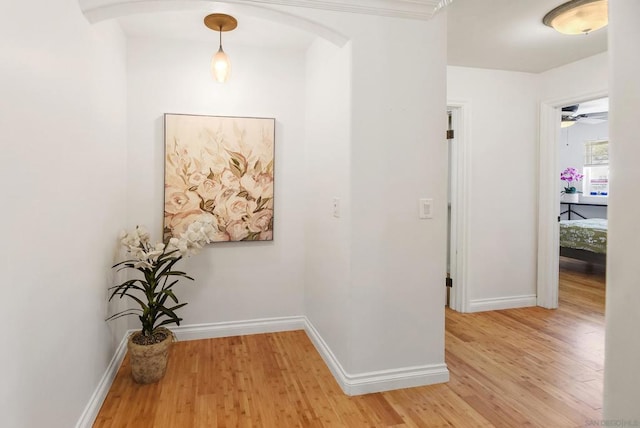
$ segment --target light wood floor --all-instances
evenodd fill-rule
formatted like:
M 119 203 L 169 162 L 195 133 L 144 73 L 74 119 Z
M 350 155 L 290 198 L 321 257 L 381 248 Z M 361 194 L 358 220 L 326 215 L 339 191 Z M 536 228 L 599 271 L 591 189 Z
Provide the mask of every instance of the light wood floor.
M 601 420 L 604 333 L 604 274 L 600 272 L 586 274 L 581 263 L 562 261 L 561 266 L 560 309 L 551 311 L 539 308 L 529 308 L 469 314 L 446 311 L 446 361 L 451 373 L 451 381 L 444 384 L 352 397 L 343 394 L 306 335 L 301 331 L 176 343 L 173 348 L 166 377 L 158 384 L 143 386 L 132 383 L 126 358 L 95 423 L 94 427 L 172 427 L 446 427 L 574 427 L 588 425 L 588 419 Z

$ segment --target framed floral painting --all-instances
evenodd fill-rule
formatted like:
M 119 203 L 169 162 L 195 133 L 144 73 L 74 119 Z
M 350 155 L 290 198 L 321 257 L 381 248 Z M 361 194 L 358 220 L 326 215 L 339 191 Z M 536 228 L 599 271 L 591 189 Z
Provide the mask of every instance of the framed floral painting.
M 172 237 L 178 237 L 187 230 L 190 223 L 206 212 L 213 215 L 217 235 L 214 241 L 267 241 L 273 239 L 275 118 L 222 117 L 178 114 L 165 114 L 165 187 L 164 210 L 164 236 L 165 242 Z

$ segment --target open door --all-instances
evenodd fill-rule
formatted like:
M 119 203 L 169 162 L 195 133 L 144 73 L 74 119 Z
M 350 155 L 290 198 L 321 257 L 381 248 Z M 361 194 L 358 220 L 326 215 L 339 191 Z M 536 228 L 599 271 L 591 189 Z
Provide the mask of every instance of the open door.
M 445 286 L 447 286 L 445 306 L 450 307 L 452 280 L 452 268 L 451 263 L 454 258 L 451 253 L 455 251 L 455 245 L 452 245 L 451 236 L 451 186 L 452 164 L 452 145 L 455 133 L 452 124 L 452 110 L 447 110 L 447 127 L 446 136 L 448 147 L 448 168 L 447 217 L 447 264 Z
M 466 233 L 468 221 L 466 216 L 468 180 L 468 166 L 467 153 L 465 147 L 465 138 L 468 134 L 466 117 L 469 113 L 470 105 L 466 102 L 449 102 L 447 107 L 448 115 L 448 122 L 447 141 L 449 153 L 448 195 L 447 248 L 447 277 L 444 284 L 447 288 L 447 306 L 454 310 L 461 312 L 467 312 L 466 285 Z

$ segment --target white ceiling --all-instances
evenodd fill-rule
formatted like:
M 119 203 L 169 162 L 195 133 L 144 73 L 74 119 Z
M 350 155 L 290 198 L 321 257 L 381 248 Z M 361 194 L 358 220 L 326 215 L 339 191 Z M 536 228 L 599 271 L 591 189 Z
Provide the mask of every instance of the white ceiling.
M 605 51 L 607 47 L 607 29 L 602 29 L 585 36 L 569 36 L 558 33 L 542 23 L 542 17 L 565 0 L 453 0 L 446 8 L 448 20 L 448 64 L 452 65 L 531 72 L 541 72 Z M 133 14 L 117 19 L 127 36 L 168 39 L 176 39 L 217 44 L 218 35 L 204 26 L 203 21 L 204 16 L 213 12 L 210 5 L 196 10 L 184 10 Z M 305 49 L 313 40 L 314 34 L 284 23 L 261 18 L 251 13 L 245 14 L 242 8 L 221 11 L 231 13 L 238 19 L 238 29 L 223 34 L 223 45 L 231 51 L 233 45 L 247 45 L 293 49 Z
M 130 37 L 156 38 L 210 43 L 218 47 L 219 34 L 206 27 L 203 22 L 205 16 L 215 11 L 193 10 L 183 10 L 181 11 L 172 11 L 136 14 L 123 17 L 117 19 L 124 32 Z M 274 21 L 241 14 L 234 11 L 233 15 L 238 21 L 238 26 L 235 30 L 222 33 L 223 47 L 231 53 L 234 45 L 247 45 L 273 48 L 296 49 L 305 49 L 313 40 L 315 36 L 306 31 Z
M 447 7 L 448 27 L 448 64 L 453 65 L 530 72 L 542 72 L 607 50 L 607 28 L 585 35 L 570 36 L 561 34 L 543 24 L 542 20 L 545 14 L 567 0 L 455 0 Z

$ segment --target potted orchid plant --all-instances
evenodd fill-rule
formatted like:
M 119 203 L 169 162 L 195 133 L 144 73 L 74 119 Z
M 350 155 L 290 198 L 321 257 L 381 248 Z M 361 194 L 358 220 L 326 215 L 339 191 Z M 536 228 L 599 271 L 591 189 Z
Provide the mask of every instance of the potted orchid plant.
M 561 173 L 560 178 L 564 183 L 564 189 L 561 194 L 565 195 L 563 199 L 567 202 L 578 202 L 579 193 L 583 192 L 578 191 L 574 184 L 580 181 L 584 178 L 584 175 L 578 172 L 576 168 L 568 167 Z
M 109 302 L 117 296 L 121 299 L 127 297 L 139 307 L 130 308 L 110 316 L 107 320 L 133 315 L 138 317 L 142 329 L 131 334 L 128 340 L 133 379 L 139 383 L 154 383 L 165 375 L 169 347 L 174 339 L 173 333 L 164 326 L 172 324 L 179 325 L 182 320 L 175 312 L 188 303 L 180 303 L 173 289 L 180 279 L 194 280 L 184 272 L 175 267 L 182 258 L 196 253 L 206 244 L 212 241 L 217 232 L 214 228 L 214 218 L 210 215 L 203 215 L 188 226 L 187 230 L 178 237 L 171 238 L 167 243 L 152 243 L 149 234 L 145 228 L 139 226 L 131 232 L 123 232 L 120 237 L 120 243 L 127 253 L 127 259 L 113 266 L 119 270 L 129 269 L 136 273 L 135 278 L 129 279 L 118 285 L 112 286 Z

